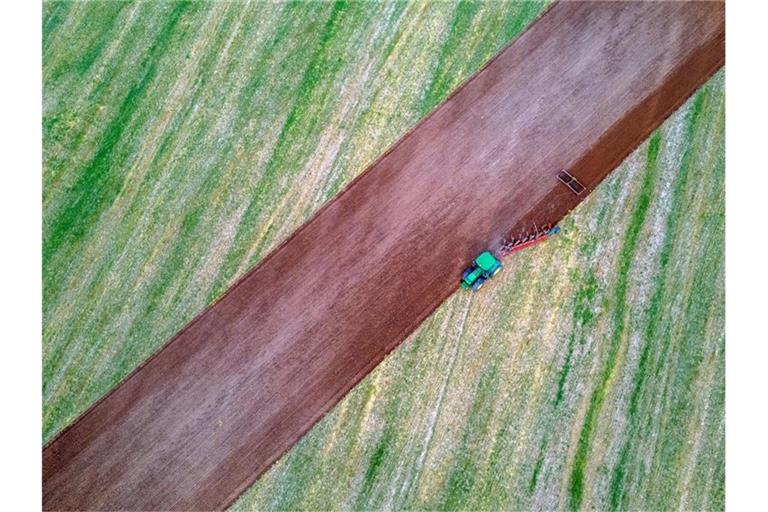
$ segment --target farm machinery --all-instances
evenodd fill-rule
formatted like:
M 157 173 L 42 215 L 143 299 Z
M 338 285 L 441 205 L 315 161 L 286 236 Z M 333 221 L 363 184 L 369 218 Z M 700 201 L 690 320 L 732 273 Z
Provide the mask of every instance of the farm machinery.
M 460 285 L 462 289 L 472 289 L 475 293 L 483 286 L 486 281 L 498 273 L 504 267 L 500 259 L 513 253 L 545 240 L 552 236 L 556 235 L 561 231 L 558 226 L 541 229 L 536 229 L 532 232 L 505 242 L 498 251 L 499 257 L 495 256 L 491 251 L 484 251 L 474 259 L 470 267 L 464 270 L 462 274 Z

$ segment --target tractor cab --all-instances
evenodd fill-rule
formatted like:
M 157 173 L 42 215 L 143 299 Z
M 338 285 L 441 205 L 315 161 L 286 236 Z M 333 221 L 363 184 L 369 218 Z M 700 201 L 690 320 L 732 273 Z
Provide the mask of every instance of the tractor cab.
M 476 292 L 481 288 L 486 280 L 494 276 L 503 266 L 501 262 L 488 251 L 484 251 L 474 260 L 472 265 L 463 272 L 461 280 L 461 287 L 464 289 L 471 289 Z

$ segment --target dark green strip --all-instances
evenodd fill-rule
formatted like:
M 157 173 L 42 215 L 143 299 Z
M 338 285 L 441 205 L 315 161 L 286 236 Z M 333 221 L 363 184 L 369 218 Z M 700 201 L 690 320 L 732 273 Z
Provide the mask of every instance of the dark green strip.
M 662 310 L 666 302 L 664 298 L 667 292 L 666 273 L 676 241 L 676 235 L 681 218 L 685 213 L 683 206 L 688 178 L 695 147 L 693 143 L 695 134 L 706 97 L 706 93 L 704 89 L 696 96 L 687 122 L 685 140 L 687 145 L 682 158 L 673 193 L 670 212 L 666 225 L 666 236 L 659 255 L 658 272 L 654 280 L 654 290 L 647 312 L 648 323 L 644 335 L 644 345 L 639 359 L 635 382 L 629 397 L 628 416 L 628 436 L 625 440 L 619 453 L 618 461 L 611 480 L 609 495 L 611 509 L 617 510 L 622 504 L 624 497 L 624 486 L 630 454 L 630 441 L 639 428 L 637 413 L 640 399 L 649 376 L 648 365 L 658 333 L 659 324 L 662 317 Z
M 472 23 L 480 7 L 480 2 L 468 0 L 462 0 L 457 5 L 448 29 L 448 36 L 445 43 L 441 46 L 435 73 L 426 91 L 419 109 L 422 117 L 430 111 L 447 96 L 451 89 L 458 85 L 464 73 L 456 73 L 455 67 L 460 66 L 465 67 L 468 63 L 453 60 L 462 47 L 467 44 L 467 36 Z M 447 65 L 449 60 L 452 65 Z
M 335 36 L 341 28 L 350 25 L 344 22 L 344 18 L 350 9 L 350 4 L 346 2 L 335 2 L 332 7 L 313 55 L 303 75 L 302 80 L 294 96 L 296 100 L 283 126 L 275 144 L 273 153 L 266 166 L 248 207 L 238 228 L 235 239 L 245 243 L 230 250 L 220 271 L 217 283 L 229 281 L 235 270 L 241 263 L 244 248 L 252 242 L 253 232 L 260 215 L 279 182 L 280 176 L 300 166 L 301 162 L 288 158 L 297 145 L 298 139 L 306 139 L 308 133 L 312 133 L 314 120 L 307 113 L 312 104 L 312 94 L 321 80 L 333 77 L 343 63 L 334 52 L 328 52 L 328 46 L 340 43 Z M 253 259 L 257 260 L 270 238 L 269 234 L 274 226 L 267 226 L 265 232 L 261 234 L 259 243 Z M 365 6 L 354 4 L 357 9 Z
M 592 433 L 599 413 L 606 395 L 608 382 L 614 371 L 626 320 L 626 298 L 629 279 L 629 271 L 638 243 L 639 235 L 645 221 L 648 208 L 650 204 L 655 180 L 658 171 L 656 163 L 661 140 L 661 133 L 658 129 L 652 136 L 648 148 L 646 170 L 640 193 L 629 224 L 626 237 L 620 252 L 617 273 L 617 282 L 614 293 L 613 326 L 606 364 L 601 372 L 595 391 L 593 392 L 578 442 L 569 483 L 569 509 L 576 510 L 581 507 L 583 496 L 584 475 Z
M 495 363 L 480 376 L 474 395 L 474 401 L 466 424 L 463 431 L 462 437 L 455 461 L 449 472 L 441 500 L 436 510 L 459 510 L 468 508 L 468 502 L 471 497 L 476 480 L 479 475 L 478 456 L 487 433 L 493 414 L 498 385 L 498 372 Z
M 116 197 L 123 186 L 124 174 L 115 172 L 114 168 L 120 168 L 129 153 L 122 145 L 125 141 L 121 140 L 125 130 L 145 96 L 148 86 L 156 76 L 158 60 L 164 54 L 182 15 L 190 4 L 189 2 L 179 2 L 176 6 L 140 66 L 145 69 L 141 79 L 133 85 L 102 135 L 99 148 L 90 163 L 82 170 L 74 184 L 69 189 L 62 209 L 54 215 L 49 225 L 45 226 L 43 238 L 43 268 L 48 267 L 53 257 L 65 244 L 71 246 L 80 242 L 100 215 Z

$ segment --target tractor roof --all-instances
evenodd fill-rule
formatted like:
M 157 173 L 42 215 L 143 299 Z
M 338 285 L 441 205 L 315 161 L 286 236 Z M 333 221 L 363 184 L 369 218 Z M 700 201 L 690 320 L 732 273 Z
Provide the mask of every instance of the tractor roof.
M 485 251 L 476 258 L 475 263 L 481 268 L 486 271 L 490 271 L 491 270 L 498 265 L 498 261 L 489 251 Z

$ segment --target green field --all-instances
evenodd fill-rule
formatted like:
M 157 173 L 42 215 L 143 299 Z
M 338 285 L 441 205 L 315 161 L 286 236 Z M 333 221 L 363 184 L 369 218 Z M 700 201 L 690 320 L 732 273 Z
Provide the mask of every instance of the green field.
M 45 3 L 43 10 L 43 442 L 47 441 L 119 381 L 314 212 L 546 8 L 543 3 L 156 3 Z M 724 509 L 724 72 L 720 72 L 640 147 L 563 224 L 563 235 L 506 260 L 506 270 L 479 294 L 456 293 L 235 504 L 238 509 L 678 509 Z

